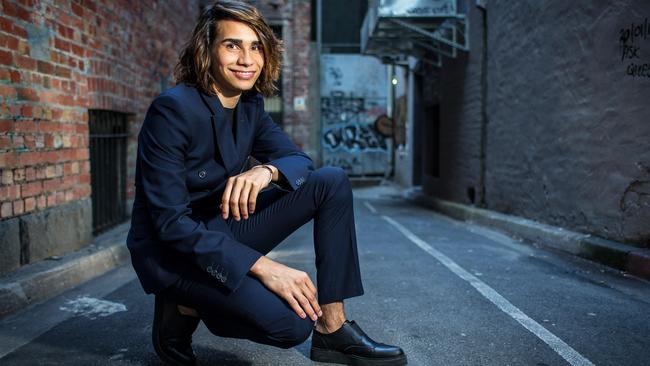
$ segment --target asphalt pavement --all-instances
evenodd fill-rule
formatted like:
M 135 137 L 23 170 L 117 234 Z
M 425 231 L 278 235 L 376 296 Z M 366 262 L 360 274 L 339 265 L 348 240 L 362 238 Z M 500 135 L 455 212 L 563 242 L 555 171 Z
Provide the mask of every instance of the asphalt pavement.
M 365 295 L 351 299 L 346 304 L 348 318 L 356 320 L 367 333 L 377 340 L 403 346 L 412 365 L 650 365 L 650 283 L 582 259 L 520 242 L 491 229 L 453 220 L 406 202 L 390 188 L 355 189 L 355 209 L 358 243 Z M 150 342 L 153 297 L 144 294 L 130 266 L 122 266 L 100 277 L 0 321 L 0 365 L 161 365 Z M 309 360 L 309 340 L 294 349 L 283 350 L 246 341 L 215 337 L 202 324 L 193 339 L 200 365 L 317 365 Z M 315 275 L 311 222 L 293 234 L 272 253 L 273 259 Z

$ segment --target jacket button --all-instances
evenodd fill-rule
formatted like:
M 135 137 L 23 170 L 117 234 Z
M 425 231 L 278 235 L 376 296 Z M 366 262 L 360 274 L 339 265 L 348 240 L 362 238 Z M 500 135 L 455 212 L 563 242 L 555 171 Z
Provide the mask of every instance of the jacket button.
M 207 174 L 205 170 L 200 170 L 202 171 L 199 171 L 198 175 L 201 179 L 205 178 Z

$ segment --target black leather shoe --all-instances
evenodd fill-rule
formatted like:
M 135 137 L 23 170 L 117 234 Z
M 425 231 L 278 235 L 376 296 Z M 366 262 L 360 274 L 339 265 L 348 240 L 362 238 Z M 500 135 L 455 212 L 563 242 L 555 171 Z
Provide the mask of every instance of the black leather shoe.
M 376 342 L 366 335 L 360 327 L 353 321 L 346 321 L 340 329 L 330 334 L 324 334 L 319 332 L 314 329 L 312 337 L 312 344 L 310 357 L 312 361 L 334 363 L 352 365 L 403 365 L 407 364 L 407 360 L 406 356 L 401 348 Z
M 155 295 L 155 302 L 154 318 L 152 330 L 152 337 L 154 348 L 159 357 L 167 363 L 174 365 L 195 365 L 196 361 L 196 357 L 191 346 L 193 333 L 201 320 L 197 317 L 182 315 L 177 308 L 177 304 L 166 299 L 161 295 Z

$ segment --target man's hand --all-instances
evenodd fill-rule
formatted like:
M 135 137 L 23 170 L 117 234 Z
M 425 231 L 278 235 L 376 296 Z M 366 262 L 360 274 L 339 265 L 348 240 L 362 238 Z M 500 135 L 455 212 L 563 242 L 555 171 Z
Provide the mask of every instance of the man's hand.
M 242 217 L 246 220 L 255 210 L 257 197 L 260 191 L 269 185 L 269 177 L 271 176 L 272 180 L 277 180 L 277 168 L 269 165 L 265 165 L 273 170 L 273 175 L 267 168 L 254 168 L 228 179 L 222 198 L 221 209 L 223 219 L 227 219 L 230 213 L 235 220 L 239 221 Z
M 263 255 L 251 268 L 250 272 L 256 277 L 268 288 L 274 293 L 284 299 L 299 316 L 304 319 L 308 315 L 314 322 L 322 315 L 322 311 L 317 301 L 316 292 L 316 288 L 307 273 L 293 269 L 280 263 L 271 260 Z

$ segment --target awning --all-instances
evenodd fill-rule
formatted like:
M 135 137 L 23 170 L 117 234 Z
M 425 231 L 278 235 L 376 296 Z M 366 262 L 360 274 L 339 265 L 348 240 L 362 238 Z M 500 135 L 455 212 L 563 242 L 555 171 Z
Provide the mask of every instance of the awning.
M 405 62 L 407 56 L 413 56 L 425 62 L 440 66 L 442 57 L 448 57 L 455 58 L 459 51 L 469 51 L 468 31 L 469 27 L 469 20 L 458 9 L 458 0 L 370 0 L 368 8 L 361 31 L 361 47 L 362 53 L 379 57 L 384 63 L 400 63 Z M 459 0 L 462 5 L 466 2 Z

